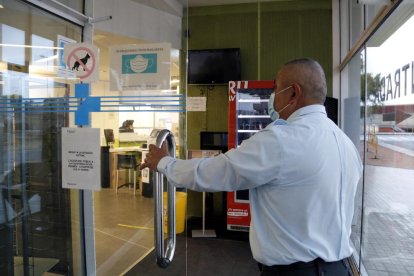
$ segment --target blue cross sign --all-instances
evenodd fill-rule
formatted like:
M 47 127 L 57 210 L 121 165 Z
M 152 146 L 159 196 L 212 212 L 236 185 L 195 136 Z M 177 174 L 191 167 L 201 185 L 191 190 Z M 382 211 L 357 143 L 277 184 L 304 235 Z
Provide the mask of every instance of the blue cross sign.
M 75 85 L 75 97 L 81 100 L 79 104 L 78 108 L 75 112 L 75 125 L 89 125 L 89 112 L 99 112 L 101 109 L 100 103 L 102 102 L 100 97 L 89 97 L 90 88 L 89 84 L 84 83 L 80 83 Z

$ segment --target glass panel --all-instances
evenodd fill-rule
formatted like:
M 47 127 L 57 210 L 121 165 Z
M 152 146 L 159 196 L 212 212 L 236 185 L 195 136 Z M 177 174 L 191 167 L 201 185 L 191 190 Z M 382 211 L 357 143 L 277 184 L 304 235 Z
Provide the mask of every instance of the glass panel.
M 350 47 L 352 47 L 358 40 L 361 36 L 363 31 L 370 25 L 377 15 L 382 9 L 386 7 L 385 3 L 382 1 L 360 0 L 350 0 L 350 20 L 351 36 Z M 347 48 L 348 51 L 351 48 Z
M 54 47 L 54 41 L 37 35 L 32 35 L 32 45 L 38 47 L 33 47 L 32 52 L 32 56 L 31 63 L 34 69 L 36 67 L 40 69 L 51 71 L 53 72 L 53 68 L 55 61 L 53 45 Z
M 67 98 L 71 93 L 71 82 L 58 78 L 55 55 L 58 51 L 56 38 L 59 30 L 66 30 L 61 34 L 79 41 L 81 36 L 81 29 L 18 1 L 3 1 L 4 8 L 0 9 L 0 26 L 1 30 L 0 43 L 0 135 L 2 139 L 0 143 L 0 185 L 1 189 L 0 202 L 0 275 L 42 275 L 46 272 L 61 274 L 78 274 L 81 255 L 76 249 L 81 247 L 72 222 L 79 222 L 79 216 L 70 209 L 79 203 L 70 190 L 62 189 L 60 159 L 61 145 L 60 141 L 61 127 L 69 125 L 68 104 Z M 47 70 L 47 74 L 39 73 Z
M 187 20 L 189 33 L 186 39 L 188 50 L 211 49 L 217 50 L 231 48 L 236 48 L 240 49 L 241 80 L 273 79 L 272 72 L 264 70 L 262 75 L 259 68 L 261 62 L 260 57 L 260 43 L 259 5 L 257 0 L 247 4 L 229 4 L 222 0 L 223 5 L 219 5 L 212 1 L 202 5 L 190 0 Z M 238 216 L 237 226 L 228 221 L 228 214 L 232 215 L 230 204 L 236 200 L 231 193 L 220 192 L 207 194 L 205 205 L 206 214 L 203 216 L 203 202 L 198 192 L 189 191 L 189 198 L 193 199 L 193 206 L 189 206 L 189 216 L 193 218 L 189 222 L 190 227 L 200 229 L 204 226 L 208 229 L 214 229 L 219 240 L 239 238 L 245 241 L 241 246 L 248 246 L 248 233 L 243 231 L 248 230 L 249 226 L 248 204 L 236 206 L 234 214 L 243 212 L 246 216 L 240 220 Z M 202 97 L 206 99 L 206 112 L 188 112 L 187 116 L 188 130 L 188 149 L 200 149 L 200 131 L 218 131 L 229 132 L 228 125 L 229 111 L 227 107 L 229 100 L 228 83 L 212 85 L 187 85 L 187 97 Z M 234 139 L 232 143 L 240 142 L 254 134 L 255 130 L 250 130 L 249 122 L 255 119 L 241 118 L 247 116 L 248 110 L 236 123 L 235 115 Z M 216 266 L 215 258 L 209 258 L 204 262 L 192 259 L 201 265 L 213 266 L 217 274 L 241 274 L 227 269 L 231 261 Z M 224 62 L 229 70 L 238 71 L 238 63 L 232 61 L 228 58 Z M 203 76 L 215 75 L 214 65 L 204 66 Z M 196 248 L 189 248 L 189 257 L 200 255 Z M 196 266 L 190 265 L 188 270 L 189 276 L 198 272 Z M 269 21 L 263 22 L 263 26 L 269 26 L 275 22 Z M 267 32 L 262 35 L 268 38 L 274 34 Z M 244 265 L 247 265 L 253 260 L 249 259 Z M 238 132 L 236 131 L 239 127 L 244 129 Z M 219 246 L 224 246 L 222 242 L 218 242 Z M 205 218 L 205 226 L 201 220 Z M 244 248 L 238 251 L 244 253 Z M 236 269 L 241 269 L 245 266 L 240 266 Z M 208 249 L 212 245 L 205 245 Z M 193 246 L 195 241 L 190 241 Z M 276 50 L 273 54 L 279 54 Z M 264 57 L 263 62 L 268 61 Z M 226 243 L 231 246 L 232 242 Z M 188 63 L 194 61 L 189 59 Z
M 152 176 L 141 172 L 136 168 L 148 149 L 139 146 L 153 141 L 152 129 L 168 128 L 176 137 L 178 157 L 184 159 L 186 150 L 185 144 L 184 85 L 180 85 L 181 27 L 182 6 L 174 3 L 158 7 L 155 3 L 140 4 L 130 1 L 123 4 L 121 10 L 115 10 L 109 1 L 97 6 L 107 11 L 109 5 L 117 18 L 144 20 L 145 25 L 138 21 L 110 22 L 94 32 L 94 44 L 100 48 L 99 80 L 91 84 L 91 100 L 99 99 L 101 113 L 90 114 L 90 126 L 102 129 L 101 143 L 102 171 L 102 188 L 107 188 L 90 196 L 89 191 L 81 192 L 61 188 L 61 128 L 75 125 L 73 112 L 79 111 L 77 99 L 73 99 L 75 79 L 67 79 L 63 47 L 70 43 L 81 42 L 82 29 L 18 1 L 10 1 L 0 10 L 1 46 L 0 134 L 4 141 L 1 145 L 0 182 L 2 189 L 0 205 L 0 235 L 7 238 L 0 243 L 0 275 L 19 275 L 41 275 L 46 272 L 68 275 L 82 275 L 86 266 L 98 275 L 119 275 L 131 269 L 134 275 L 139 268 L 149 274 L 149 269 L 158 269 L 153 256 L 154 242 L 154 219 L 152 185 Z M 177 231 L 179 235 L 175 260 L 180 271 L 185 271 L 185 193 L 179 191 L 177 198 Z M 109 50 L 111 47 L 140 48 L 143 53 L 126 53 L 120 58 L 130 58 L 119 71 Z M 83 1 L 61 2 L 81 12 Z M 113 74 L 121 80 L 114 86 L 127 84 L 121 89 L 112 89 L 110 78 Z M 156 45 L 162 43 L 171 45 L 164 51 Z M 154 74 L 162 71 L 164 79 L 154 78 Z M 83 252 L 85 244 L 97 247 Z M 135 33 L 137 25 L 149 26 Z M 82 229 L 82 217 L 90 228 Z M 112 130 L 111 136 L 105 137 L 106 130 Z M 94 202 L 93 211 L 87 204 Z M 121 29 L 116 34 L 108 30 Z M 152 86 L 158 81 L 162 87 Z M 147 88 L 139 90 L 141 84 Z M 88 60 L 82 60 L 86 67 Z M 84 233 L 88 236 L 82 241 Z
M 236 145 L 240 145 L 242 141 L 250 137 L 255 133 L 264 128 L 271 122 L 268 112 L 268 100 L 270 95 L 273 91 L 273 89 L 262 89 L 241 89 L 237 90 L 237 115 L 236 122 L 237 130 Z
M 346 1 L 340 1 L 339 4 L 339 10 L 340 14 L 339 19 L 341 38 L 339 44 L 340 42 L 339 48 L 340 46 L 340 56 L 342 60 L 347 54 L 350 49 L 350 34 L 349 36 L 350 30 L 349 26 L 350 14 L 349 3 L 350 0 Z
M 385 8 L 385 3 L 379 3 L 381 2 L 376 3 L 375 1 L 367 1 L 366 5 L 365 6 L 365 23 L 367 27 L 371 24 L 379 12 L 384 8 Z
M 365 100 L 364 92 L 365 86 L 363 77 L 365 68 L 364 64 L 365 56 L 364 50 L 358 53 L 341 72 L 341 78 L 348 81 L 341 82 L 342 104 L 341 127 L 353 142 L 357 148 L 361 153 L 361 158 L 364 158 L 364 148 L 365 150 L 364 138 Z M 358 258 L 361 249 L 362 221 L 361 222 L 362 214 L 363 191 L 362 178 L 359 184 L 358 184 L 355 201 L 354 218 L 353 216 L 351 239 L 356 252 L 355 256 Z
M 364 23 L 364 6 L 363 1 L 357 0 L 351 0 L 350 3 L 350 12 L 349 16 L 350 30 L 350 40 L 349 49 L 347 46 L 347 50 L 349 50 L 358 40 L 365 28 L 366 27 Z
M 358 41 L 364 31 L 373 21 L 381 10 L 386 7 L 384 1 L 358 0 L 350 0 L 346 1 L 339 1 L 340 9 L 341 17 L 340 15 L 341 41 L 340 39 L 341 47 L 341 56 L 345 58 L 347 54 Z
M 412 182 L 414 175 L 414 123 L 413 119 L 414 107 L 413 65 L 414 57 L 412 50 L 414 42 L 411 38 L 414 28 L 414 5 L 402 3 L 371 39 L 367 43 L 366 80 L 366 103 L 367 109 L 366 126 L 367 148 L 365 152 L 365 179 L 363 231 L 362 242 L 362 263 L 369 275 L 412 275 L 414 271 L 412 264 L 414 243 L 412 238 L 413 228 L 413 216 L 414 212 Z
M 1 26 L 1 31 L 2 43 L 11 46 L 4 46 L 1 57 L 2 61 L 12 63 L 19 65 L 25 65 L 25 51 L 24 47 L 13 47 L 12 45 L 25 45 L 25 31 L 7 25 L 2 23 Z
M 181 43 L 182 6 L 172 2 L 168 4 L 152 1 L 125 1 L 115 9 L 112 1 L 105 1 L 96 7 L 96 12 L 106 14 L 110 9 L 112 17 L 121 20 L 109 20 L 102 24 L 97 24 L 94 31 L 93 44 L 99 48 L 99 80 L 91 84 L 91 96 L 101 98 L 101 112 L 91 112 L 91 127 L 101 129 L 102 173 L 102 190 L 94 192 L 95 239 L 96 243 L 96 275 L 157 275 L 163 270 L 157 266 L 154 246 L 154 174 L 146 170 L 140 171 L 137 167 L 148 152 L 147 144 L 155 143 L 154 130 L 169 129 L 175 137 L 178 158 L 186 159 L 185 86 L 181 81 L 183 68 L 181 67 L 182 55 Z M 177 242 L 172 264 L 165 269 L 165 273 L 185 275 L 186 263 L 186 193 L 180 190 L 176 197 L 177 227 Z M 121 162 L 127 159 L 131 162 Z
M 203 5 L 196 5 L 196 1 L 189 0 L 189 7 L 188 18 L 183 19 L 189 24 L 186 30 L 188 50 L 231 48 L 240 48 L 241 56 L 241 80 L 271 80 L 275 78 L 276 70 L 288 60 L 308 56 L 319 60 L 326 71 L 328 83 L 328 94 L 332 94 L 332 14 L 331 1 L 250 1 L 246 3 L 230 4 L 231 1 L 221 1 L 222 6 L 213 1 L 207 2 Z M 240 102 L 240 114 L 231 113 L 231 108 L 225 107 L 232 96 L 227 85 L 212 85 L 208 86 L 196 85 L 188 85 L 187 97 L 205 97 L 207 102 L 207 109 L 206 113 L 198 112 L 188 112 L 187 116 L 188 128 L 188 148 L 199 148 L 199 141 L 198 136 L 201 131 L 229 131 L 229 142 L 232 129 L 238 129 L 236 140 L 240 141 L 246 139 L 270 122 L 269 118 L 261 118 L 267 109 L 267 101 L 257 103 Z M 241 228 L 239 223 L 245 223 L 248 212 L 238 204 L 234 210 L 228 202 L 234 202 L 234 198 L 228 193 L 227 200 L 219 211 L 206 217 L 207 224 L 215 228 L 219 238 L 240 239 L 247 243 L 247 236 L 240 232 L 247 230 L 244 224 Z M 188 211 L 193 217 L 201 217 L 202 209 L 191 206 Z M 235 228 L 228 220 L 233 214 L 240 217 Z M 226 264 L 221 264 L 217 274 L 236 273 L 226 271 Z M 196 256 L 200 254 L 189 248 L 189 256 Z M 189 275 L 197 273 L 190 262 Z M 189 196 L 195 195 L 199 203 L 201 198 L 189 190 Z M 256 266 L 254 270 L 248 271 L 253 275 L 258 273 Z M 249 259 L 243 264 L 247 266 L 254 260 Z M 235 117 L 224 124 L 223 119 L 231 118 Z M 212 70 L 210 66 L 205 66 L 205 70 Z M 245 251 L 239 250 L 232 257 L 238 253 Z M 229 62 L 229 67 L 234 65 Z M 222 227 L 227 225 L 227 230 Z

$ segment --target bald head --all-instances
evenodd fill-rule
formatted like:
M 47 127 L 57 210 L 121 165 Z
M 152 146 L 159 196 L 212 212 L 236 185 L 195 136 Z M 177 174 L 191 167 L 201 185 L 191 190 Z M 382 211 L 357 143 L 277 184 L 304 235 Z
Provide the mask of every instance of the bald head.
M 320 64 L 316 61 L 312 59 L 306 58 L 289 61 L 285 64 L 279 72 L 277 77 L 280 81 L 286 85 L 290 85 L 294 83 L 298 84 L 302 87 L 304 100 L 310 104 L 315 103 L 323 104 L 325 100 L 327 92 L 326 81 L 325 75 L 323 70 Z

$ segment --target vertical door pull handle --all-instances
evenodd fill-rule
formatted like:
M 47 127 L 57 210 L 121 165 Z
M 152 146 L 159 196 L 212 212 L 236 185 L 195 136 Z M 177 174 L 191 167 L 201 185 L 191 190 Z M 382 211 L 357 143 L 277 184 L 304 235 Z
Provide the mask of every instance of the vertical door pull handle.
M 176 244 L 176 188 L 172 185 L 164 184 L 164 178 L 163 174 L 156 172 L 154 175 L 154 192 L 155 190 L 154 199 L 154 213 L 155 211 L 154 219 L 155 237 L 156 259 L 157 265 L 165 269 L 172 261 L 174 255 Z M 156 141 L 156 147 L 162 147 L 164 141 L 167 141 L 169 155 L 175 158 L 176 154 L 175 140 L 173 135 L 168 129 L 163 129 L 158 134 Z M 168 223 L 167 232 L 168 237 L 165 240 L 164 233 L 164 186 L 166 186 L 167 192 L 167 200 L 168 204 L 167 209 L 167 219 Z

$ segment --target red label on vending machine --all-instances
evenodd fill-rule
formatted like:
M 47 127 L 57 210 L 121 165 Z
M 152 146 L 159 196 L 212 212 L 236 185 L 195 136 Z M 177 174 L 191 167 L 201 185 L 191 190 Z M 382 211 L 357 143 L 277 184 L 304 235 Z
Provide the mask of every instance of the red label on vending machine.
M 254 80 L 252 81 L 229 81 L 229 94 L 228 149 L 234 148 L 238 147 L 241 143 L 265 127 L 271 122 L 267 109 L 269 96 L 273 92 L 274 80 L 266 80 L 262 81 Z M 241 191 L 227 192 L 227 230 L 248 231 L 250 226 L 249 190 L 239 190 Z

